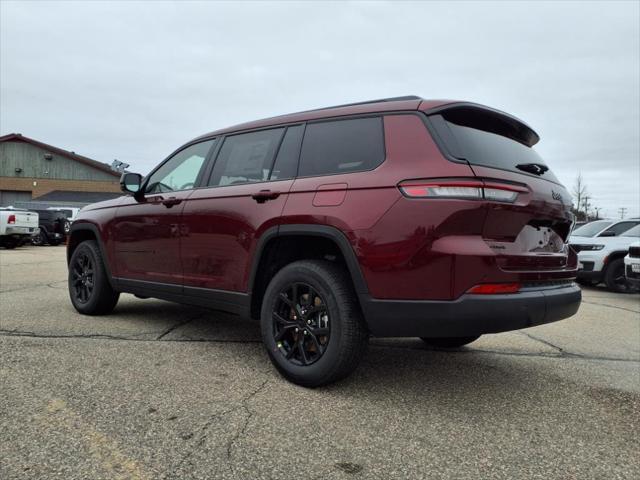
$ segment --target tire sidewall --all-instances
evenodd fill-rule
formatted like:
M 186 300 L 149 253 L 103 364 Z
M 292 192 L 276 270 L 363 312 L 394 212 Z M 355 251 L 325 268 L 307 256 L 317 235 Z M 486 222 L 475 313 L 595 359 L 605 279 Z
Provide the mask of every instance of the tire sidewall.
M 619 258 L 614 260 L 608 265 L 606 273 L 606 277 L 605 282 L 609 290 L 619 293 L 627 293 L 631 291 L 627 283 L 627 286 L 622 286 L 615 283 L 616 273 L 615 275 L 617 269 L 622 269 L 622 274 L 624 277 L 624 263 L 623 259 Z
M 342 311 L 329 282 L 320 274 L 316 271 L 303 265 L 291 264 L 277 273 L 266 289 L 261 310 L 261 328 L 264 345 L 276 368 L 287 376 L 292 377 L 299 383 L 303 384 L 307 383 L 314 384 L 322 381 L 334 368 L 339 359 L 341 349 L 343 342 L 343 326 L 341 320 L 346 313 Z M 272 314 L 278 295 L 289 285 L 296 282 L 309 284 L 320 294 L 326 303 L 330 322 L 330 334 L 329 343 L 325 352 L 320 359 L 310 365 L 304 366 L 298 366 L 286 360 L 277 347 L 273 335 L 273 323 Z
M 74 251 L 69 263 L 68 280 L 68 288 L 71 301 L 75 309 L 82 313 L 90 313 L 94 311 L 99 301 L 100 293 L 104 289 L 103 280 L 104 282 L 103 268 L 100 256 L 97 254 L 95 246 L 89 242 L 83 242 Z M 74 264 L 80 254 L 88 254 L 91 258 L 94 268 L 93 281 L 94 279 L 94 287 L 89 301 L 85 303 L 78 302 L 75 296 L 72 277 Z

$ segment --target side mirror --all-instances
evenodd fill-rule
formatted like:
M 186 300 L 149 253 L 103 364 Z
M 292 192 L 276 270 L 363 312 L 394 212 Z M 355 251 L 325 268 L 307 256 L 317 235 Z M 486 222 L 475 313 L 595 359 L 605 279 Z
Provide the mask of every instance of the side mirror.
M 122 192 L 129 193 L 135 195 L 139 194 L 142 182 L 142 175 L 135 173 L 123 173 L 120 180 L 120 185 Z
M 616 235 L 617 234 L 613 231 L 605 231 L 598 235 L 600 237 L 615 237 Z

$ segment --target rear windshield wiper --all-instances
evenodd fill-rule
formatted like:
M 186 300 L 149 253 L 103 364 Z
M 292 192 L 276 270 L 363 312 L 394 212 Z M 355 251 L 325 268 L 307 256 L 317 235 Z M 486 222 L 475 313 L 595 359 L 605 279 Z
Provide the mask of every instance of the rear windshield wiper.
M 539 163 L 527 163 L 523 164 L 516 164 L 516 168 L 526 172 L 538 175 L 542 175 L 549 170 L 549 167 L 543 164 Z

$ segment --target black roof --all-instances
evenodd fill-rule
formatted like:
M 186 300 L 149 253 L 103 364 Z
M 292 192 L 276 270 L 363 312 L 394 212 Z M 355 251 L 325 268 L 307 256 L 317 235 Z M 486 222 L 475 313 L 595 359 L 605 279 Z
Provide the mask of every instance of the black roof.
M 34 199 L 34 201 L 63 202 L 93 203 L 116 198 L 122 196 L 122 193 L 118 192 L 95 192 L 73 191 L 64 191 L 56 190 L 47 193 L 39 197 Z

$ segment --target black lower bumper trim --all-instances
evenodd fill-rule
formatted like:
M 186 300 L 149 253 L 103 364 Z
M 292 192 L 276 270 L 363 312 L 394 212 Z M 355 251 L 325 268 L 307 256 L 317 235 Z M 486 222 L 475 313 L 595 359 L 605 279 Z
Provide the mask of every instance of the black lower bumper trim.
M 487 295 L 476 295 L 466 294 L 453 301 L 384 300 L 374 299 L 367 295 L 360 295 L 360 302 L 370 331 L 373 335 L 383 337 L 452 337 L 477 335 L 515 330 L 556 321 L 573 316 L 577 311 L 581 301 L 581 290 L 575 283 L 562 287 L 523 291 L 513 294 Z
M 591 271 L 579 270 L 577 273 L 577 280 L 582 281 L 586 281 L 599 283 L 603 277 L 603 271 Z

